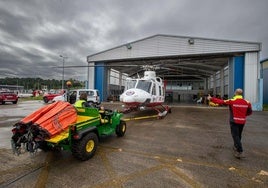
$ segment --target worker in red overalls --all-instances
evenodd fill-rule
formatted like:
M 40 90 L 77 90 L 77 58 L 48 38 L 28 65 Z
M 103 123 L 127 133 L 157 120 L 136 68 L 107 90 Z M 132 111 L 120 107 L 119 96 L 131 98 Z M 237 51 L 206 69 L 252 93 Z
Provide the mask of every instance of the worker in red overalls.
M 241 141 L 242 133 L 244 126 L 246 122 L 246 117 L 252 114 L 252 107 L 250 102 L 244 99 L 243 98 L 242 93 L 243 95 L 243 90 L 239 88 L 235 90 L 235 94 L 233 98 L 232 99 L 224 100 L 213 97 L 210 96 L 210 95 L 206 98 L 214 103 L 222 105 L 228 105 L 230 110 L 230 125 L 232 137 L 234 142 L 234 146 L 233 148 L 234 152 L 234 156 L 239 159 L 244 157 L 243 153 L 243 149 Z

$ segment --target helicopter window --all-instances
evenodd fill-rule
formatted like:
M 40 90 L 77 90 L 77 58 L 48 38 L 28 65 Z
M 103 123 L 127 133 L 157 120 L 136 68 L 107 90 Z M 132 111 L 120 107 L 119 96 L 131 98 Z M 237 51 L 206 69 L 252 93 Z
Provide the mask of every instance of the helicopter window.
M 156 95 L 156 89 L 155 84 L 153 84 L 152 93 L 152 95 Z
M 132 89 L 130 88 L 135 88 L 136 82 L 138 81 L 134 80 L 127 80 L 126 86 L 125 90 Z
M 136 88 L 143 90 L 149 93 L 150 93 L 151 85 L 152 82 L 150 81 L 143 80 L 139 80 L 137 85 Z

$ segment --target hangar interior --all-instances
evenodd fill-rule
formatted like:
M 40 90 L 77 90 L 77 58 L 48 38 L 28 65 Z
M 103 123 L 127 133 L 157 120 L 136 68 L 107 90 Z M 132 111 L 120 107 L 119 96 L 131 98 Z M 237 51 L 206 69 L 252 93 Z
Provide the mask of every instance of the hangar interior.
M 166 83 L 166 98 L 167 102 L 184 103 L 194 103 L 198 98 L 203 97 L 209 93 L 222 98 L 227 98 L 232 96 L 235 89 L 239 87 L 243 89 L 245 97 L 257 104 L 260 98 L 258 88 L 260 87 L 259 78 L 259 53 L 261 49 L 261 43 L 253 42 L 246 42 L 192 37 L 165 35 L 156 35 L 132 42 L 95 54 L 87 56 L 88 67 L 88 87 L 99 89 L 101 94 L 102 101 L 111 100 L 118 100 L 118 96 L 124 91 L 124 83 L 127 77 L 142 77 L 144 71 L 141 66 L 148 65 L 152 65 L 155 67 L 156 75 L 162 78 Z

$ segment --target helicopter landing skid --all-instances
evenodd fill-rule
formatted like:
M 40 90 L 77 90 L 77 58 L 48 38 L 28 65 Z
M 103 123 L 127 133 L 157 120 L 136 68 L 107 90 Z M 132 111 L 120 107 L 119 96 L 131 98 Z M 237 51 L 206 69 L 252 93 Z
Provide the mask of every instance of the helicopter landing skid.
M 160 119 L 164 118 L 167 114 L 167 113 L 171 113 L 171 108 L 169 108 L 169 106 L 158 105 L 156 106 L 150 107 L 151 109 L 156 111 L 157 113 L 157 115 L 155 115 L 159 118 L 157 119 Z M 139 108 L 127 107 L 129 108 L 124 108 L 122 112 L 123 113 L 125 114 L 130 113 L 134 111 L 138 111 Z
M 137 111 L 137 108 L 133 108 L 127 107 L 129 108 L 124 108 L 122 112 L 124 114 L 131 113 L 129 112 Z
M 171 109 L 167 106 L 160 105 L 158 106 L 162 108 L 154 107 L 151 108 L 155 110 L 158 112 L 158 118 L 160 119 L 166 116 L 168 114 L 166 113 L 171 113 Z

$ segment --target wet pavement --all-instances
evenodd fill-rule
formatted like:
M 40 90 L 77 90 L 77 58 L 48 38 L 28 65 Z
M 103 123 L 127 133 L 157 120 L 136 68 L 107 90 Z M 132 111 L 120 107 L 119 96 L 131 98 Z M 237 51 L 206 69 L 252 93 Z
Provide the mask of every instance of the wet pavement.
M 27 101 L 23 102 L 19 102 L 19 103 L 15 105 L 11 103 L 7 103 L 4 105 L 0 105 L 0 148 L 6 148 L 6 149 L 10 148 L 10 139 L 12 134 L 10 130 L 16 121 L 17 122 L 29 114 L 33 112 L 37 109 L 44 105 L 43 101 Z
M 229 128 L 227 108 L 215 108 L 198 105 L 187 106 L 179 105 L 171 105 L 172 113 L 167 115 L 164 119 L 151 118 L 142 120 L 127 122 L 127 131 L 124 137 L 109 136 L 101 139 L 95 156 L 90 160 L 83 162 L 76 160 L 69 151 L 39 152 L 34 157 L 25 152 L 19 156 L 13 155 L 10 146 L 11 129 L 13 124 L 23 117 L 44 105 L 41 101 L 20 102 L 16 105 L 0 105 L 0 160 L 1 164 L 0 175 L 0 187 L 86 187 L 163 187 L 268 187 L 268 112 L 255 112 L 249 117 L 243 133 L 242 141 L 246 158 L 240 160 L 235 158 L 232 153 L 232 141 Z M 121 108 L 119 103 L 103 103 L 106 108 L 115 109 Z M 136 116 L 151 115 L 152 112 L 146 111 L 134 114 Z

